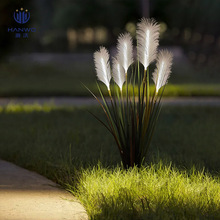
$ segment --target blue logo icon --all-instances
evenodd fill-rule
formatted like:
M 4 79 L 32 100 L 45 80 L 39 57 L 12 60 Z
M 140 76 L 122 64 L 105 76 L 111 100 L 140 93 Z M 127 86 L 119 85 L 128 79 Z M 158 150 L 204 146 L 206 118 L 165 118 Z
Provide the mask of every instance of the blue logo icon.
M 14 19 L 17 23 L 22 24 L 24 24 L 28 22 L 30 18 L 30 12 L 28 12 L 27 8 L 25 11 L 22 7 L 19 11 L 18 8 L 15 13 L 14 11 Z

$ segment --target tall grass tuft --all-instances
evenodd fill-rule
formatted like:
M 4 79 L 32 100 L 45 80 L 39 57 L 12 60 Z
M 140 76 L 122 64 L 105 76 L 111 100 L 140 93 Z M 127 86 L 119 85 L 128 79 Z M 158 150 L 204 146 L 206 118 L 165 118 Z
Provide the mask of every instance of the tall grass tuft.
M 84 204 L 91 219 L 98 219 L 131 220 L 136 219 L 140 220 L 149 219 L 175 219 L 179 220 L 186 219 L 220 219 L 220 182 L 218 177 L 213 177 L 209 174 L 202 171 L 196 171 L 195 167 L 187 171 L 182 171 L 170 165 L 166 165 L 162 162 L 149 166 L 139 168 L 135 167 L 131 169 L 125 170 L 118 167 L 114 169 L 110 169 L 102 168 L 100 165 L 83 170 L 81 178 L 79 182 L 77 194 L 81 202 Z
M 98 80 L 104 83 L 108 90 L 108 94 L 110 98 L 110 102 L 107 101 L 103 91 L 97 82 L 97 86 L 102 100 L 102 102 L 89 90 L 93 96 L 97 99 L 104 112 L 106 117 L 106 122 L 93 114 L 108 130 L 114 138 L 118 148 L 124 168 L 138 166 L 139 168 L 146 157 L 149 148 L 161 107 L 160 103 L 164 89 L 171 71 L 172 55 L 169 51 L 163 50 L 157 53 L 157 49 L 159 42 L 159 26 L 155 20 L 142 18 L 137 25 L 137 60 L 134 62 L 133 53 L 133 45 L 132 38 L 129 33 L 121 34 L 118 39 L 117 47 L 118 53 L 113 59 L 113 69 L 111 73 L 110 65 L 109 52 L 103 47 L 94 53 L 94 59 Z M 149 84 L 150 72 L 150 64 L 157 58 L 156 68 L 153 74 L 153 80 L 155 84 L 154 91 L 150 94 Z M 111 83 L 112 75 L 115 80 Z M 138 91 L 136 93 L 136 87 Z

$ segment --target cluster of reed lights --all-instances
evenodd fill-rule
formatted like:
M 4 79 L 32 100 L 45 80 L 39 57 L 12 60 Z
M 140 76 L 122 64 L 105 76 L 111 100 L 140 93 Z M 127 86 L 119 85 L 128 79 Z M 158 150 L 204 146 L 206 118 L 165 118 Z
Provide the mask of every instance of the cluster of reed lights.
M 94 53 L 94 61 L 98 79 L 104 83 L 107 87 L 110 98 L 110 103 L 107 102 L 102 90 L 97 82 L 98 89 L 103 102 L 102 102 L 90 91 L 97 100 L 102 108 L 106 116 L 106 122 L 94 115 L 108 130 L 114 137 L 120 153 L 123 165 L 126 168 L 136 166 L 140 167 L 145 159 L 150 145 L 160 111 L 161 107 L 160 103 L 164 89 L 170 75 L 172 62 L 172 54 L 166 50 L 157 51 L 159 40 L 159 32 L 160 26 L 155 20 L 142 18 L 137 25 L 137 60 L 134 62 L 133 53 L 133 47 L 132 38 L 129 33 L 121 34 L 118 39 L 117 48 L 117 55 L 112 60 L 113 67 L 111 71 L 110 64 L 109 54 L 106 48 L 102 47 Z M 150 72 L 149 65 L 157 59 L 156 67 L 152 75 L 155 86 L 154 92 L 150 95 L 149 84 L 149 78 Z M 112 76 L 114 80 L 111 81 Z

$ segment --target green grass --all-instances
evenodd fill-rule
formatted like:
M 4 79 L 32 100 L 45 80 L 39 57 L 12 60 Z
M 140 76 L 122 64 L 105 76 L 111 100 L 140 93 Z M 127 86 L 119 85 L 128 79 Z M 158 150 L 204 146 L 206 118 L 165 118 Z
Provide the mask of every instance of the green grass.
M 82 87 L 80 83 L 82 80 L 85 84 L 89 84 L 95 80 L 88 65 L 82 65 L 80 62 L 74 65 L 66 66 L 56 65 L 58 66 L 51 65 L 27 64 L 11 63 L 13 64 L 1 63 L 0 66 L 0 96 L 4 96 L 8 97 L 13 96 L 50 96 L 54 95 L 67 96 L 74 95 L 79 96 L 88 94 L 84 87 Z
M 220 84 L 179 84 L 181 85 L 173 84 L 168 84 L 164 92 L 164 96 L 203 96 L 220 96 Z
M 108 133 L 85 109 L 77 108 L 60 108 L 48 105 L 41 106 L 36 104 L 24 106 L 12 104 L 0 109 L 0 133 L 1 137 L 0 148 L 0 158 L 11 161 L 19 165 L 42 174 L 62 184 L 66 189 L 71 191 L 79 198 L 86 208 L 91 218 L 98 219 L 220 219 L 220 182 L 219 177 L 220 163 L 219 159 L 220 151 L 220 138 L 219 134 L 220 126 L 219 107 L 164 107 L 160 116 L 159 121 L 151 147 L 151 151 L 145 168 L 124 171 L 120 167 L 120 159 L 113 139 Z M 89 109 L 104 118 L 103 113 L 95 107 Z
M 68 65 L 62 65 L 50 64 L 44 65 L 34 64 L 4 63 L 0 63 L 0 97 L 23 96 L 90 96 L 87 90 L 79 83 L 82 82 L 89 87 L 93 91 L 98 94 L 97 88 L 95 82 L 96 76 L 94 66 L 92 61 L 85 62 L 83 61 L 78 61 Z M 212 72 L 205 68 L 197 70 L 187 65 L 176 64 L 174 66 L 172 74 L 164 94 L 166 96 L 220 96 L 220 79 L 219 74 L 214 71 Z
M 161 163 L 140 169 L 134 168 L 127 171 L 117 168 L 113 170 L 97 167 L 89 170 L 85 170 L 81 177 L 77 194 L 82 203 L 87 207 L 88 214 L 94 219 L 104 219 L 108 220 L 115 219 L 188 219 L 220 219 L 220 180 L 202 172 L 197 172 L 192 169 L 190 173 L 184 172 L 170 166 L 165 166 Z

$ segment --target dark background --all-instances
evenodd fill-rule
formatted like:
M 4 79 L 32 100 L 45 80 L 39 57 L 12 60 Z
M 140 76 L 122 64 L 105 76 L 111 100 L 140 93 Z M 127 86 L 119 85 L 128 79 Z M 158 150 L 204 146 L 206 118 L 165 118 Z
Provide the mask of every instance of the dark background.
M 10 62 L 20 64 L 12 68 L 16 69 L 20 68 L 20 76 L 27 70 L 20 66 L 22 60 L 27 63 L 36 60 L 47 64 L 48 55 L 52 64 L 60 62 L 64 67 L 64 60 L 66 64 L 71 63 L 71 68 L 68 72 L 73 72 L 75 78 L 82 74 L 78 71 L 86 72 L 90 72 L 92 77 L 94 73 L 94 67 L 92 63 L 92 55 L 94 51 L 98 49 L 100 45 L 107 47 L 111 52 L 115 50 L 115 45 L 117 41 L 117 36 L 124 31 L 129 31 L 135 38 L 135 27 L 137 22 L 143 17 L 153 17 L 161 24 L 160 35 L 160 46 L 169 48 L 174 54 L 174 67 L 173 72 L 179 77 L 171 77 L 171 83 L 214 83 L 220 83 L 220 5 L 219 0 L 147 0 L 55 0 L 24 0 L 20 1 L 14 0 L 4 0 L 0 2 L 0 53 L 1 63 Z M 28 39 L 22 38 L 16 39 L 14 34 L 7 31 L 9 27 L 32 27 L 36 28 L 36 33 L 29 33 Z M 21 8 L 28 9 L 31 15 L 30 20 L 25 24 L 20 25 L 15 22 L 13 18 L 13 14 L 16 9 Z M 20 88 L 12 91 L 13 85 L 11 79 L 7 78 L 9 86 L 1 93 L 2 95 L 19 94 L 28 95 L 28 92 L 20 92 Z M 30 70 L 35 77 L 39 76 L 35 72 L 38 67 L 35 66 Z M 11 73 L 15 70 L 7 66 L 7 72 Z M 23 89 L 29 82 L 25 83 L 20 85 Z M 56 93 L 59 94 L 67 94 L 67 92 Z M 83 64 L 78 68 L 77 63 Z M 82 69 L 87 65 L 88 69 Z M 54 71 L 52 70 L 49 79 Z M 53 91 L 57 88 L 55 85 Z M 59 72 L 63 72 L 62 68 Z
M 135 33 L 133 25 L 143 16 L 155 18 L 158 22 L 162 22 L 162 34 L 161 45 L 177 45 L 182 47 L 189 58 L 193 61 L 203 63 L 217 64 L 219 60 L 220 37 L 220 4 L 218 0 L 187 0 L 183 1 L 171 0 L 159 0 L 149 1 L 141 0 L 137 1 L 129 0 L 63 0 L 49 0 L 15 1 L 1 1 L 0 5 L 1 37 L 1 56 L 6 52 L 20 53 L 25 52 L 63 52 L 88 51 L 92 48 L 96 48 L 98 44 L 110 45 L 114 44 L 119 33 L 125 30 Z M 17 40 L 12 33 L 7 33 L 7 27 L 18 27 L 17 23 L 13 19 L 13 12 L 22 6 L 30 11 L 31 15 L 30 22 L 23 25 L 28 27 L 32 26 L 37 28 L 37 33 L 31 34 L 27 42 L 22 42 L 23 39 Z

